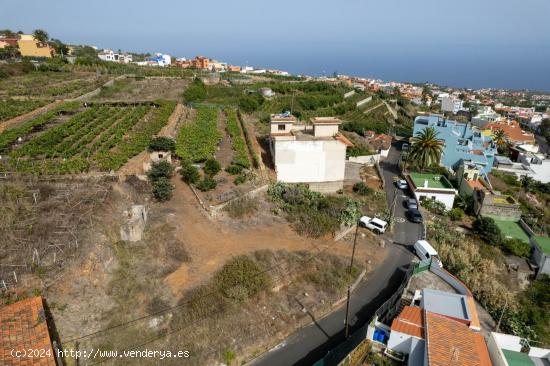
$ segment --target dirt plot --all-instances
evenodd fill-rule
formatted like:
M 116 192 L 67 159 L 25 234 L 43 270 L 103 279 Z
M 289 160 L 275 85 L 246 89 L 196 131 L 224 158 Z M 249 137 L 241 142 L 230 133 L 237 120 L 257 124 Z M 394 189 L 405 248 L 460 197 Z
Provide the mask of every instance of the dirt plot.
M 188 79 L 176 78 L 148 77 L 146 78 L 140 77 L 127 77 L 123 79 L 116 80 L 112 86 L 102 88 L 102 91 L 92 99 L 100 101 L 152 101 L 158 99 L 177 100 L 181 100 L 183 91 L 190 81 Z
M 174 177 L 175 190 L 173 199 L 166 203 L 150 202 L 150 185 L 134 177 L 122 183 L 111 183 L 100 206 L 90 211 L 84 229 L 75 233 L 78 244 L 71 253 L 71 260 L 58 261 L 55 271 L 36 270 L 20 281 L 25 287 L 19 287 L 19 294 L 42 293 L 50 308 L 61 342 L 67 347 L 75 346 L 73 339 L 145 315 L 146 320 L 78 340 L 79 347 L 96 346 L 106 349 L 120 349 L 151 338 L 160 338 L 154 347 L 173 349 L 188 346 L 196 356 L 190 364 L 204 364 L 203 360 L 223 360 L 228 349 L 238 351 L 240 357 L 247 357 L 268 347 L 274 338 L 283 337 L 301 324 L 311 321 L 310 315 L 302 313 L 302 305 L 318 317 L 331 308 L 331 304 L 343 296 L 340 290 L 327 288 L 325 276 L 346 269 L 353 240 L 353 234 L 336 243 L 330 238 L 313 240 L 298 236 L 282 218 L 271 214 L 270 204 L 262 197 L 254 214 L 245 219 L 232 219 L 223 212 L 214 220 L 199 206 L 190 188 Z M 194 289 L 207 285 L 217 270 L 234 257 L 251 253 L 265 267 L 280 262 L 284 264 L 273 279 L 275 288 L 252 301 L 239 304 L 223 302 L 223 315 L 214 315 L 183 332 L 179 329 L 188 326 L 190 317 L 200 316 L 191 309 L 173 311 L 151 316 L 193 296 Z M 143 240 L 133 243 L 120 241 L 120 226 L 123 221 L 122 212 L 135 203 L 147 205 L 149 212 Z M 361 231 L 358 242 L 357 264 L 371 269 L 384 258 L 386 251 L 370 233 Z M 47 209 L 58 213 L 61 204 L 73 207 L 74 203 L 55 200 Z M 295 277 L 282 271 L 295 268 L 306 269 L 305 274 Z M 319 255 L 305 268 L 301 263 L 306 259 Z M 53 259 L 51 255 L 45 257 L 41 254 L 42 261 L 49 264 Z M 216 303 L 212 302 L 203 307 L 208 310 Z M 23 257 L 32 259 L 32 250 Z M 174 334 L 169 337 L 161 336 L 168 331 Z M 330 281 L 340 281 L 337 276 Z M 189 339 L 191 333 L 197 335 Z

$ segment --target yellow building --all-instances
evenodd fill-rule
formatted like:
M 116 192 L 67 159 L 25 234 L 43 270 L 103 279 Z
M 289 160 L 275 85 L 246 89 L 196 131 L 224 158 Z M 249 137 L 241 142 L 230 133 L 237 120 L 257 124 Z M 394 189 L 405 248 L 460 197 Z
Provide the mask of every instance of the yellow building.
M 32 57 L 44 57 L 51 58 L 54 54 L 54 49 L 49 46 L 48 44 L 37 41 L 32 35 L 21 35 L 18 41 L 18 45 L 21 56 Z

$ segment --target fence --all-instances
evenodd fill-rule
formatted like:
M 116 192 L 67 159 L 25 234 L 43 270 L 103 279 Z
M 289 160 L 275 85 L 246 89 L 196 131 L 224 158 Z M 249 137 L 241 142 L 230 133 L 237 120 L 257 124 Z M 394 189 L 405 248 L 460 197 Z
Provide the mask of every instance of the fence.
M 332 350 L 324 357 L 315 363 L 314 366 L 335 365 L 341 365 L 346 361 L 352 351 L 360 345 L 367 337 L 368 328 L 373 319 L 377 318 L 384 322 L 388 319 L 394 317 L 399 308 L 402 295 L 408 285 L 410 279 L 414 273 L 416 265 L 409 267 L 401 284 L 394 294 L 379 307 L 369 321 L 353 333 L 348 339 Z

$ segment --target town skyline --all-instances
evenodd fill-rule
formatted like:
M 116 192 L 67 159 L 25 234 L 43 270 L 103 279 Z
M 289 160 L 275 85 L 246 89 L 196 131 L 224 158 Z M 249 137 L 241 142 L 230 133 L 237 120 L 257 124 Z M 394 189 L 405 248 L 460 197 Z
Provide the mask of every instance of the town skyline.
M 504 5 L 491 1 L 476 5 L 477 12 L 467 13 L 468 4 L 445 17 L 430 17 L 439 7 L 432 1 L 425 1 L 424 13 L 405 3 L 397 2 L 395 11 L 384 5 L 361 4 L 355 1 L 340 9 L 333 9 L 325 4 L 312 8 L 307 3 L 288 8 L 295 10 L 260 12 L 261 7 L 245 1 L 231 7 L 218 2 L 206 10 L 192 4 L 169 6 L 151 9 L 134 6 L 131 20 L 119 21 L 130 4 L 124 2 L 108 5 L 102 1 L 87 5 L 86 16 L 80 15 L 78 2 L 59 1 L 53 6 L 31 1 L 20 5 L 30 13 L 23 20 L 8 16 L 10 4 L 0 17 L 3 27 L 28 32 L 37 27 L 48 30 L 51 36 L 72 44 L 88 44 L 103 48 L 121 49 L 134 52 L 163 52 L 177 57 L 203 55 L 236 64 L 283 69 L 295 74 L 318 76 L 339 73 L 354 76 L 404 82 L 429 82 L 460 88 L 490 88 L 550 91 L 550 74 L 546 65 L 550 64 L 550 31 L 543 18 L 550 10 L 548 2 L 534 1 L 528 9 L 513 3 Z M 429 18 L 430 27 L 415 27 L 415 16 Z M 277 27 L 283 19 L 290 27 Z M 504 22 L 511 17 L 517 17 L 518 22 Z M 194 14 L 183 22 L 184 14 Z M 387 14 L 392 14 L 393 21 L 388 21 Z M 285 10 L 286 2 L 278 6 Z

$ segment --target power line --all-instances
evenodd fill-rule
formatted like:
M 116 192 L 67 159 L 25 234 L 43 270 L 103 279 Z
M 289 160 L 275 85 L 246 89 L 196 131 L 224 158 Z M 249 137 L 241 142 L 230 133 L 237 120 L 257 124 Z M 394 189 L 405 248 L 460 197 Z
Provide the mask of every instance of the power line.
M 198 323 L 212 316 L 223 312 L 225 310 L 223 309 L 207 314 L 203 317 L 189 323 L 182 327 L 163 334 L 136 345 L 130 346 L 119 352 L 126 352 L 130 351 L 135 350 L 149 344 L 173 334 L 177 333 L 186 329 L 191 325 Z M 305 264 L 313 260 L 325 252 L 331 247 L 328 246 L 319 252 L 315 255 L 310 256 L 303 264 Z M 281 275 L 288 275 L 294 272 L 300 272 L 304 270 L 299 266 L 299 270 L 290 270 Z M 97 365 L 113 359 L 107 358 L 91 365 Z M 289 284 L 293 284 L 294 280 L 289 283 Z M 280 263 L 276 266 L 278 266 L 282 263 Z M 198 298 L 202 298 L 202 296 Z
M 99 330 L 91 333 L 76 337 L 70 338 L 62 343 L 68 343 L 87 338 L 93 337 L 106 332 L 147 319 L 166 313 L 185 306 L 190 304 L 192 300 L 189 300 L 178 304 L 158 311 L 124 322 L 105 328 Z M 251 278 L 255 278 L 259 276 L 271 272 L 285 263 L 280 262 L 264 270 L 259 272 Z M 196 300 L 215 295 L 218 291 L 212 291 L 199 296 Z M 313 245 L 307 250 L 316 249 L 317 246 Z M 242 282 L 235 285 L 236 286 L 240 285 L 245 283 Z M 325 251 L 319 252 L 321 253 Z

